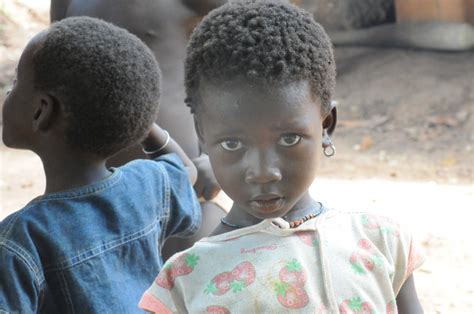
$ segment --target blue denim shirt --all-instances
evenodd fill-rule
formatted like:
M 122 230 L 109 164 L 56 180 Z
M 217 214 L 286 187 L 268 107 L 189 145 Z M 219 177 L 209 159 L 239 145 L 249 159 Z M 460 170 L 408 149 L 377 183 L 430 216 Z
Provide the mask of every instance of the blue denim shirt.
M 166 238 L 172 235 L 189 235 L 197 229 L 201 221 L 200 207 L 188 178 L 187 172 L 177 155 L 166 155 L 154 161 L 144 160 L 134 161 L 120 168 L 112 168 L 112 175 L 106 179 L 91 185 L 63 192 L 49 194 L 35 199 L 24 208 L 8 217 L 0 223 L 0 313 L 143 313 L 137 306 L 142 294 L 152 282 L 163 264 L 160 249 Z

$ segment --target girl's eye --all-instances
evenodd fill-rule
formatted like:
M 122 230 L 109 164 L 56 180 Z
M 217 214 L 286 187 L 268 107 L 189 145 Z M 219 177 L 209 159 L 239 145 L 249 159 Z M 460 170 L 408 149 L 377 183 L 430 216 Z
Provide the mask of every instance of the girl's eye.
M 223 149 L 229 151 L 236 151 L 242 148 L 242 142 L 238 140 L 232 139 L 228 140 L 226 140 L 221 142 L 220 144 Z
M 294 134 L 286 134 L 288 135 L 284 135 L 279 139 L 278 144 L 282 146 L 288 147 L 293 146 L 299 143 L 302 137 L 298 135 Z

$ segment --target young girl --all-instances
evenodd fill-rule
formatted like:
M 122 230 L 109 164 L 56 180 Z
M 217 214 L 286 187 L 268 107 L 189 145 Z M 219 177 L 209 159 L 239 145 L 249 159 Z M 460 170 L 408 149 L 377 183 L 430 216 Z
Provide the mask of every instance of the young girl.
M 330 41 L 324 31 L 308 14 L 285 2 L 273 1 L 243 1 L 230 3 L 210 13 L 193 33 L 188 49 L 186 68 L 187 103 L 193 110 L 198 134 L 208 154 L 217 179 L 222 188 L 234 201 L 232 209 L 215 230 L 213 235 L 198 242 L 190 249 L 174 256 L 167 262 L 155 281 L 142 298 L 140 306 L 146 310 L 158 313 L 284 313 L 288 312 L 309 313 L 414 313 L 423 312 L 416 294 L 412 272 L 421 265 L 422 257 L 410 236 L 388 219 L 358 212 L 345 213 L 326 210 L 322 204 L 311 198 L 308 189 L 314 180 L 321 155 L 331 156 L 336 151 L 330 137 L 336 123 L 336 109 L 332 100 L 335 81 L 335 65 Z

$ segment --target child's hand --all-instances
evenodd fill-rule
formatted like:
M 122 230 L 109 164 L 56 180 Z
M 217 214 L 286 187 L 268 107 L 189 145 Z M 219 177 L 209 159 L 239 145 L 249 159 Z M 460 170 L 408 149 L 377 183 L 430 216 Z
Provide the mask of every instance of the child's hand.
M 143 148 L 145 153 L 149 158 L 154 159 L 162 155 L 170 153 L 175 153 L 180 157 L 184 164 L 189 174 L 189 177 L 191 184 L 195 184 L 197 177 L 197 172 L 196 167 L 183 150 L 170 136 L 168 132 L 163 130 L 155 122 L 150 130 L 148 134 L 142 143 Z
M 194 187 L 198 197 L 203 197 L 206 201 L 211 200 L 217 196 L 221 189 L 215 177 L 210 164 L 208 155 L 203 154 L 198 157 L 192 160 L 197 169 L 198 173 L 198 177 Z

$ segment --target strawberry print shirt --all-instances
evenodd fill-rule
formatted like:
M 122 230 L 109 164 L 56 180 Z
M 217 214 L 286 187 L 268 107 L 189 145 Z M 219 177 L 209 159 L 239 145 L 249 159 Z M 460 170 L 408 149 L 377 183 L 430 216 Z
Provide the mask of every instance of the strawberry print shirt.
M 289 224 L 281 218 L 264 220 L 259 224 L 200 240 L 192 248 L 176 254 L 168 260 L 150 288 L 144 294 L 138 306 L 148 311 L 158 313 L 333 313 L 397 313 L 395 299 L 404 282 L 423 261 L 422 253 L 409 234 L 402 231 L 397 224 L 386 218 L 364 213 L 345 213 L 332 210 L 306 222 L 297 228 L 289 228 Z

